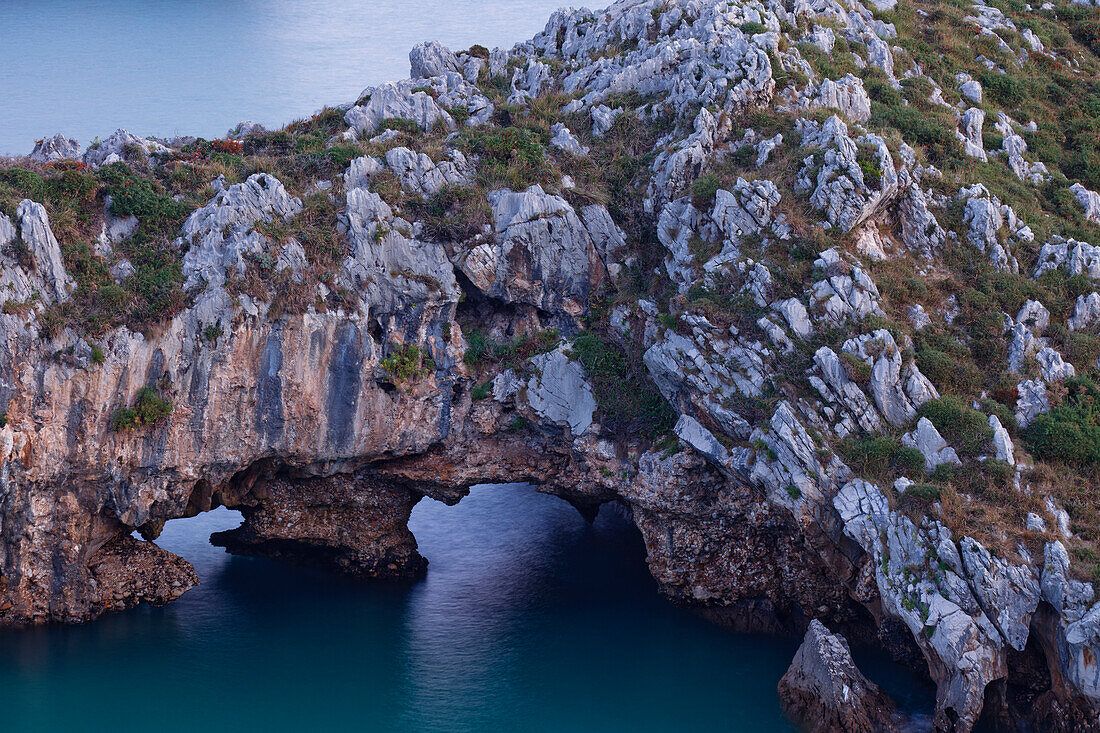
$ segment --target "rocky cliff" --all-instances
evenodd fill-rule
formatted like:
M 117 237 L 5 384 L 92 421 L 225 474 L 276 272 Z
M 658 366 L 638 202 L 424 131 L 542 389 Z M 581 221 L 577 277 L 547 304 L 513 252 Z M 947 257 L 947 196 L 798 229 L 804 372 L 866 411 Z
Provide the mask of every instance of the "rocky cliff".
M 190 565 L 155 545 L 163 522 L 225 505 L 243 511 L 243 526 L 212 538 L 231 551 L 311 562 L 369 578 L 411 578 L 426 569 L 406 520 L 422 497 L 456 503 L 473 483 L 529 480 L 588 514 L 611 500 L 626 506 L 645 541 L 651 571 L 668 597 L 744 630 L 802 631 L 816 618 L 926 669 L 938 686 L 935 727 L 966 732 L 982 718 L 1002 726 L 1083 731 L 1100 725 L 1100 606 L 1093 603 L 1100 519 L 1093 475 L 1100 458 L 1097 374 L 1100 351 L 1100 173 L 1097 11 L 1079 4 L 825 0 L 622 0 L 603 11 L 558 11 L 536 38 L 510 49 L 453 51 L 433 42 L 412 49 L 412 78 L 366 89 L 356 101 L 274 131 L 243 122 L 222 140 L 142 138 L 121 130 L 87 149 L 58 134 L 0 171 L 0 623 L 79 622 L 142 602 L 169 603 L 198 582 Z M 848 687 L 822 670 L 851 667 L 846 648 L 817 623 L 819 649 L 797 686 L 802 711 Z

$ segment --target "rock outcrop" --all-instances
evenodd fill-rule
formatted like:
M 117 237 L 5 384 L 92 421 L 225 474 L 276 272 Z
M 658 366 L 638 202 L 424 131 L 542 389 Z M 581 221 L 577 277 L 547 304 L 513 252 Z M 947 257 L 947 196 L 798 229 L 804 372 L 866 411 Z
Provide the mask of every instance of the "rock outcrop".
M 835 731 L 849 731 L 853 733 L 874 733 L 897 730 L 891 700 L 855 666 L 846 640 L 841 636 L 833 634 L 816 618 L 811 623 L 790 667 L 779 682 L 779 694 L 785 713 L 805 730 L 820 733 Z
M 477 482 L 532 481 L 590 516 L 601 503 L 620 502 L 640 532 L 657 585 L 668 598 L 742 630 L 808 634 L 782 686 L 793 716 L 817 729 L 884 730 L 895 722 L 830 625 L 923 669 L 936 685 L 935 728 L 967 732 L 982 720 L 1086 730 L 1100 721 L 1100 611 L 1087 575 L 1097 533 L 1081 488 L 1091 480 L 1096 327 L 1100 324 L 1100 248 L 1092 240 L 1097 194 L 1037 156 L 1059 138 L 998 112 L 992 133 L 984 120 L 1007 93 L 986 76 L 1035 62 L 1076 69 L 1058 83 L 1093 73 L 1087 57 L 1068 60 L 1009 17 L 1034 10 L 973 4 L 965 21 L 987 52 L 960 77 L 931 73 L 906 49 L 932 42 L 888 21 L 894 2 L 621 0 L 603 11 L 559 10 L 537 36 L 510 49 L 452 51 L 433 41 L 412 49 L 410 78 L 366 89 L 357 100 L 275 132 L 242 122 L 225 141 L 157 141 L 120 130 L 84 151 L 62 136 L 43 141 L 4 183 L 18 193 L 0 204 L 0 624 L 78 622 L 143 602 L 168 603 L 198 582 L 190 565 L 155 545 L 163 523 L 225 505 L 242 511 L 243 526 L 214 538 L 230 551 L 311 563 L 363 578 L 414 578 L 426 569 L 406 520 L 424 496 L 454 504 Z M 943 165 L 964 153 L 983 163 Z

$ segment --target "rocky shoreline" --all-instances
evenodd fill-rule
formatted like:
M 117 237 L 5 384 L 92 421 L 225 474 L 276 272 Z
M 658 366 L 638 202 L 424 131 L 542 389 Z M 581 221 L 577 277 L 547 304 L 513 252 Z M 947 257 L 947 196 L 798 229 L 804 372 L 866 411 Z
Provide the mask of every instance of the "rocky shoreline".
M 1100 608 L 1082 563 L 1093 551 L 1083 493 L 1092 464 L 1051 441 L 1069 418 L 1080 421 L 1097 355 L 1081 357 L 1100 318 L 1100 255 L 1082 236 L 1096 238 L 1100 196 L 1030 154 L 1025 137 L 1045 129 L 998 112 L 988 126 L 980 82 L 963 73 L 947 88 L 921 63 L 908 21 L 935 13 L 934 2 L 622 0 L 605 10 L 556 12 L 540 35 L 512 49 L 453 51 L 431 42 L 411 51 L 412 78 L 366 89 L 357 101 L 274 132 L 244 122 L 222 141 L 145 139 L 121 130 L 88 150 L 59 134 L 0 173 L 0 624 L 79 622 L 140 603 L 169 603 L 198 582 L 191 565 L 154 544 L 165 521 L 225 506 L 242 511 L 243 527 L 212 538 L 231 552 L 309 562 L 365 578 L 408 579 L 426 570 L 406 521 L 423 496 L 454 504 L 476 483 L 530 481 L 589 515 L 612 500 L 626 507 L 645 541 L 650 570 L 667 597 L 741 630 L 808 634 L 780 690 L 792 716 L 815 730 L 890 730 L 889 701 L 852 665 L 841 631 L 925 668 L 937 685 L 935 729 L 968 731 L 981 719 L 1004 729 L 1085 730 L 1100 727 Z M 1034 64 L 1092 64 L 1080 46 L 1047 47 L 1025 21 L 1069 10 L 1000 9 L 976 0 L 963 11 L 994 80 Z M 945 137 L 921 122 L 943 117 L 953 126 Z

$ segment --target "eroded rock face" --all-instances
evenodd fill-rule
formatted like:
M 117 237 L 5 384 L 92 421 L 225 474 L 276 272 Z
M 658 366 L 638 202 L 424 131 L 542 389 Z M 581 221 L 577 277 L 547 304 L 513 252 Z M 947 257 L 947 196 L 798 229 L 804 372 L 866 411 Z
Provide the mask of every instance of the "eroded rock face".
M 259 496 L 245 495 L 229 506 L 242 511 L 245 520 L 240 527 L 213 535 L 211 541 L 235 554 L 269 557 L 309 563 L 355 576 L 393 580 L 415 577 L 425 572 L 427 561 L 416 551 L 417 543 L 407 526 L 412 509 L 421 496 L 409 488 L 365 473 L 339 475 L 329 478 L 305 478 L 283 479 L 276 477 L 263 481 Z
M 537 184 L 523 192 L 503 190 L 490 193 L 494 225 L 494 239 L 478 246 L 467 253 L 461 268 L 477 288 L 487 295 L 511 302 L 519 302 L 574 318 L 582 314 L 587 296 L 606 276 L 606 270 L 596 244 L 608 236 L 605 219 L 596 210 L 586 217 L 594 221 L 591 230 L 584 219 L 587 209 L 580 216 L 565 199 L 545 193 Z
M 77 140 L 72 138 L 67 138 L 59 133 L 51 137 L 38 141 L 29 157 L 33 160 L 44 162 L 63 160 L 79 160 L 81 156 L 81 148 Z
M 131 160 L 137 157 L 147 157 L 154 154 L 170 152 L 166 146 L 153 140 L 139 137 L 123 129 L 118 129 L 103 141 L 91 144 L 83 156 L 83 162 L 89 166 L 96 167 L 114 162 Z
M 897 730 L 892 702 L 877 686 L 863 675 L 853 662 L 847 641 L 841 636 L 833 634 L 816 618 L 810 625 L 790 667 L 779 682 L 779 695 L 786 715 L 806 730 L 821 733 L 844 731 L 855 733 L 871 733 Z

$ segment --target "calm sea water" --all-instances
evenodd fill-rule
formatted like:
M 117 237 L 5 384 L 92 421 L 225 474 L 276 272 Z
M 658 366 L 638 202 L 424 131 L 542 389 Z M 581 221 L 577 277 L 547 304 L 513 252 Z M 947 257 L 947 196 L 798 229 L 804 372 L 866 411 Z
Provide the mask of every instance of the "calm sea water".
M 240 516 L 224 509 L 168 524 L 159 543 L 193 561 L 203 583 L 166 609 L 139 608 L 86 625 L 0 633 L 0 728 L 7 732 L 186 731 L 522 731 L 790 731 L 780 713 L 775 687 L 798 645 L 796 640 L 736 635 L 662 601 L 645 569 L 642 542 L 628 521 L 607 510 L 590 526 L 566 503 L 522 485 L 480 487 L 454 508 L 425 499 L 414 511 L 411 526 L 431 564 L 426 580 L 404 587 L 362 584 L 268 560 L 230 556 L 206 542 L 210 532 L 237 526 Z M 859 663 L 912 710 L 931 707 L 931 691 L 913 675 L 872 655 Z
M 183 134 L 217 137 L 241 120 L 249 119 L 277 127 L 325 106 L 353 101 L 365 86 L 409 76 L 408 51 L 417 42 L 436 38 L 456 50 L 475 44 L 509 47 L 536 34 L 563 0 L 0 0 L 0 153 L 29 153 L 35 139 L 61 131 L 85 145 L 96 136 L 105 137 L 120 126 L 139 134 L 166 137 Z

